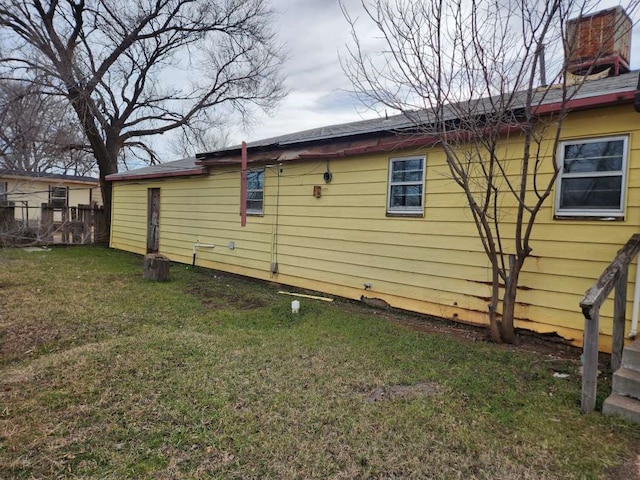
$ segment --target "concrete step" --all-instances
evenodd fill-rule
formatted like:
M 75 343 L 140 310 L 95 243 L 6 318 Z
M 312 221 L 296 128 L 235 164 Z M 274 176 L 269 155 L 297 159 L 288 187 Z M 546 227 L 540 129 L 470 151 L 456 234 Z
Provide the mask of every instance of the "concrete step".
M 638 370 L 640 370 L 640 340 L 637 340 L 632 343 L 626 346 L 623 350 L 622 363 L 622 367 Z
M 622 367 L 613 374 L 612 392 L 616 394 L 632 397 L 636 399 L 640 399 L 640 370 L 636 370 Z
M 611 394 L 604 402 L 602 412 L 605 415 L 615 415 L 620 416 L 629 421 L 635 423 L 640 424 L 640 400 L 616 394 Z

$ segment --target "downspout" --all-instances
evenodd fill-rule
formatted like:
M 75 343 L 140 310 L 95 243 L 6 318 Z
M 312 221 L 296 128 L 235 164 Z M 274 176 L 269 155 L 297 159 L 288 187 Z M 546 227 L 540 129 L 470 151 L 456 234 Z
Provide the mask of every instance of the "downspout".
M 196 256 L 197 248 L 215 248 L 215 244 L 205 244 L 197 242 L 193 244 L 193 257 L 192 266 L 196 267 L 195 266 L 196 260 Z
M 640 307 L 640 252 L 638 255 L 638 262 L 636 266 L 636 274 L 634 292 L 634 299 L 632 315 L 632 322 L 631 329 L 627 336 L 629 338 L 635 338 L 637 334 L 638 323 L 638 319 Z

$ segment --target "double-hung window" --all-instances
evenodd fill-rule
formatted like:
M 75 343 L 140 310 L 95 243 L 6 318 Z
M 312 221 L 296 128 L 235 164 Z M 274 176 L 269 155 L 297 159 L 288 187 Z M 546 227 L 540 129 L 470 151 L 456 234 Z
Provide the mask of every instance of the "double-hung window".
M 621 136 L 594 139 L 566 141 L 561 142 L 558 159 L 560 163 L 556 191 L 556 216 L 611 217 L 620 217 L 624 215 L 628 148 L 628 137 Z
M 253 170 L 247 171 L 247 187 L 246 210 L 248 214 L 259 215 L 263 214 L 264 192 L 264 169 L 259 170 Z
M 51 186 L 49 193 L 49 203 L 55 208 L 66 208 L 68 204 L 68 187 L 61 187 Z
M 389 214 L 410 215 L 423 215 L 425 172 L 425 156 L 415 156 L 410 157 L 394 158 L 390 159 L 389 168 L 388 196 L 387 211 Z
M 8 198 L 7 199 L 8 193 L 7 182 L 3 181 L 0 181 L 0 203 L 7 202 Z

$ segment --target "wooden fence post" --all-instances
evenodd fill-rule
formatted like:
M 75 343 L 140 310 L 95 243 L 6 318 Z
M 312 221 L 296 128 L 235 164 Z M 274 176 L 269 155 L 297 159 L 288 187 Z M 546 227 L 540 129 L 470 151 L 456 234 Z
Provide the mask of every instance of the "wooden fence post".
M 61 211 L 61 220 L 62 242 L 64 243 L 68 243 L 69 239 L 68 225 L 69 217 L 69 209 L 65 207 L 63 207 Z
M 628 279 L 628 265 L 625 266 L 620 277 L 617 281 L 615 286 L 614 301 L 613 327 L 612 338 L 611 369 L 614 371 L 620 368 L 624 344 L 624 340 L 626 313 L 627 281 Z
M 13 244 L 16 224 L 15 219 L 15 207 L 12 205 L 7 204 L 7 205 L 0 206 L 0 234 L 2 234 L 2 238 L 0 242 L 0 246 L 9 245 Z
M 104 207 L 100 207 L 96 206 L 93 211 L 94 217 L 94 243 L 99 244 L 104 244 L 108 243 L 109 239 L 106 231 L 107 227 L 106 217 Z
M 78 205 L 78 219 L 82 226 L 81 243 L 86 244 L 91 244 L 92 216 L 92 209 L 91 205 L 86 205 Z
M 42 203 L 41 206 L 40 231 L 40 236 L 42 241 L 47 242 L 53 242 L 53 234 L 54 214 L 54 210 L 52 205 L 46 203 Z
M 598 362 L 599 319 L 599 308 L 591 313 L 591 318 L 585 313 L 584 343 L 583 350 L 583 370 L 582 387 L 581 410 L 584 413 L 592 412 L 595 408 L 597 384 Z
M 13 228 L 15 221 L 15 205 L 0 205 L 0 228 L 2 228 L 2 231 L 5 232 Z

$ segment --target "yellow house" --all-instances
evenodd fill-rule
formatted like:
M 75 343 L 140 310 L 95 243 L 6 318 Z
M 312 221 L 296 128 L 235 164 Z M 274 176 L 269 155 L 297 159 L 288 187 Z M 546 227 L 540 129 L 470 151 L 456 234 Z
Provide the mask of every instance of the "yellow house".
M 405 117 L 397 116 L 305 131 L 247 144 L 248 178 L 245 195 L 241 197 L 241 147 L 207 153 L 175 162 L 111 175 L 113 198 L 110 246 L 141 254 L 156 250 L 175 261 L 239 274 L 352 299 L 375 298 L 402 309 L 478 324 L 486 324 L 492 272 L 461 189 L 452 181 L 442 149 L 425 138 L 408 140 L 393 133 L 409 125 Z M 574 345 L 582 345 L 584 318 L 579 307 L 580 300 L 632 234 L 640 230 L 640 115 L 632 104 L 637 93 L 638 71 L 588 82 L 571 104 L 571 111 L 563 129 L 559 152 L 596 150 L 604 143 L 613 149 L 616 158 L 610 170 L 582 173 L 582 177 L 598 181 L 606 176 L 610 200 L 603 206 L 571 195 L 572 176 L 561 173 L 555 184 L 555 191 L 542 208 L 532 238 L 533 255 L 525 261 L 516 305 L 516 327 L 543 333 L 556 333 Z M 601 348 L 610 349 L 612 305 L 606 302 L 601 315 Z M 241 198 L 246 198 L 246 225 L 241 214 Z M 396 172 L 414 172 L 401 183 Z M 552 94 L 545 106 L 547 113 L 554 110 Z M 551 173 L 550 152 L 545 152 L 548 158 L 546 175 Z M 630 279 L 635 278 L 635 261 L 630 270 Z
M 55 216 L 56 222 L 61 220 L 60 209 L 65 208 L 93 204 L 102 205 L 102 199 L 98 179 L 90 177 L 24 171 L 0 170 L 0 202 L 9 202 L 14 206 L 15 218 L 25 226 L 37 226 L 41 216 L 41 204 L 50 204 L 56 209 Z

